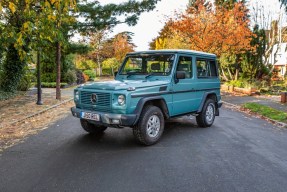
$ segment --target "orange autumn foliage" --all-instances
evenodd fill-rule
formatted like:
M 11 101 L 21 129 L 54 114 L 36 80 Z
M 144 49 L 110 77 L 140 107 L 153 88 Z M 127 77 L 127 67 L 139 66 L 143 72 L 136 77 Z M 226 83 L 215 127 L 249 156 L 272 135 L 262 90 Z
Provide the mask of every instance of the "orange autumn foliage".
M 215 10 L 206 4 L 199 0 L 196 6 L 188 8 L 186 12 L 177 19 L 173 20 L 171 28 L 172 33 L 181 37 L 181 40 L 185 46 L 187 45 L 189 49 L 213 53 L 219 56 L 225 53 L 230 54 L 237 54 L 242 53 L 248 50 L 251 51 L 255 48 L 250 46 L 250 42 L 253 35 L 252 31 L 248 27 L 249 21 L 246 15 L 247 10 L 243 3 L 235 3 L 234 8 L 229 10 L 222 7 L 216 7 Z
M 130 43 L 126 34 L 119 34 L 117 35 L 116 35 L 113 43 L 114 51 L 114 57 L 120 62 L 122 62 L 123 61 L 126 54 L 134 51 L 134 44 Z

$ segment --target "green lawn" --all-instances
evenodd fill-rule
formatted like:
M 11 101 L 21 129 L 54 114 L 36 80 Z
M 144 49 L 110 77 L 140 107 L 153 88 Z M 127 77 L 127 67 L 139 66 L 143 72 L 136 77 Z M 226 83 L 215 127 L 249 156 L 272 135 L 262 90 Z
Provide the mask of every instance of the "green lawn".
M 243 106 L 244 108 L 249 109 L 253 112 L 254 112 L 269 118 L 275 120 L 287 123 L 287 113 L 286 113 L 282 111 L 277 110 L 273 108 L 256 103 L 245 103 Z

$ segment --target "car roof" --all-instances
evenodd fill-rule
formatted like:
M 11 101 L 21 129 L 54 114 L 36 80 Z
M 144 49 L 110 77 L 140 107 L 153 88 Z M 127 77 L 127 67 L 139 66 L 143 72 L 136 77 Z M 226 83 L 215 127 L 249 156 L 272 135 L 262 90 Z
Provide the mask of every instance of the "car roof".
M 128 53 L 127 55 L 145 54 L 164 53 L 175 53 L 173 54 L 177 53 L 198 55 L 216 57 L 216 55 L 214 54 L 198 51 L 193 50 L 179 49 L 163 49 L 161 50 L 154 50 L 140 51 Z

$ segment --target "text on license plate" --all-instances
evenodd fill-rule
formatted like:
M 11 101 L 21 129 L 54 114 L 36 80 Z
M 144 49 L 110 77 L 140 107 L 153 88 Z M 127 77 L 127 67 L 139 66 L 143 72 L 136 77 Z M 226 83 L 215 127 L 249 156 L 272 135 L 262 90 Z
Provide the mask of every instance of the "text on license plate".
M 88 112 L 81 112 L 81 118 L 86 119 L 97 121 L 101 120 L 100 119 L 99 114 L 92 113 Z

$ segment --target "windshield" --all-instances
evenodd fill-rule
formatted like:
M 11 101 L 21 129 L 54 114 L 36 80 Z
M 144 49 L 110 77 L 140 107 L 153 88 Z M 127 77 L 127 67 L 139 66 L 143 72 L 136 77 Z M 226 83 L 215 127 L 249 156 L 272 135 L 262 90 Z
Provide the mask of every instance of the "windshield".
M 166 76 L 170 74 L 172 67 L 172 66 L 174 59 L 174 54 L 144 54 L 140 55 L 135 55 L 129 56 L 126 58 L 120 73 L 122 75 L 129 75 L 127 76 L 136 75 L 157 75 Z

